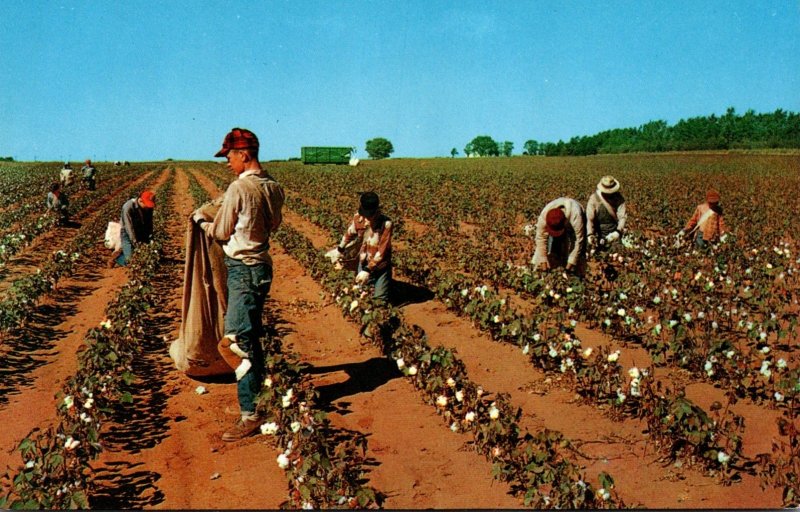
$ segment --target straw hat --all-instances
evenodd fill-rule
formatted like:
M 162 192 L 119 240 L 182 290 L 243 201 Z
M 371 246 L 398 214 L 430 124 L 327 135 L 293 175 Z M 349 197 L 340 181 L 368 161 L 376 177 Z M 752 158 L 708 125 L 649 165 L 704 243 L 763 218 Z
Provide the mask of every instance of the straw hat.
M 608 175 L 602 177 L 597 186 L 598 191 L 604 194 L 612 194 L 618 191 L 620 186 L 618 181 L 612 176 Z

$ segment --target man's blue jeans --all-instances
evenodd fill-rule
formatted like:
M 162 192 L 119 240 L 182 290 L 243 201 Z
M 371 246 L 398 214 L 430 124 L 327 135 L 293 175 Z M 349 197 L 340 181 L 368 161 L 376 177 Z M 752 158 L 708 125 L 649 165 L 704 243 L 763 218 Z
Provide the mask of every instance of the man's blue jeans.
M 392 277 L 392 266 L 391 261 L 386 268 L 380 271 L 370 273 L 370 277 L 366 283 L 370 285 L 374 285 L 374 291 L 373 298 L 389 301 L 389 294 Z M 362 264 L 359 260 L 358 272 L 362 272 Z
M 255 398 L 260 390 L 264 372 L 264 355 L 260 339 L 264 332 L 261 317 L 265 301 L 271 287 L 272 277 L 272 266 L 265 264 L 247 265 L 240 261 L 226 256 L 228 301 L 224 322 L 224 335 L 235 335 L 237 344 L 241 350 L 248 354 L 252 367 L 237 383 L 238 397 L 241 413 L 247 415 L 255 413 Z
M 128 236 L 127 231 L 123 228 L 121 231 L 121 248 L 122 252 L 117 258 L 115 262 L 121 266 L 126 266 L 132 255 L 133 250 L 133 246 L 131 241 Z

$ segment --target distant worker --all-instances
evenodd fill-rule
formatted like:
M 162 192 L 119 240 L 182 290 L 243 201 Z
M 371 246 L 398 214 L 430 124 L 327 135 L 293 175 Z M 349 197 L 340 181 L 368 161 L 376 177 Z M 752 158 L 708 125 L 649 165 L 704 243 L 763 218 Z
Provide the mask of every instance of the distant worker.
M 718 239 L 724 243 L 727 238 L 727 229 L 723 217 L 723 212 L 722 208 L 719 204 L 720 198 L 720 193 L 711 187 L 706 193 L 706 202 L 697 206 L 693 215 L 684 228 L 678 234 L 678 238 L 683 238 L 687 236 L 693 237 L 697 248 L 706 248 L 708 244 Z
M 73 178 L 73 170 L 69 162 L 65 162 L 60 172 L 60 183 L 63 188 L 72 184 Z
M 259 140 L 252 131 L 234 127 L 226 136 L 220 149 L 215 156 L 227 158 L 227 166 L 236 177 L 225 191 L 223 201 L 213 220 L 208 219 L 198 210 L 193 215 L 193 219 L 209 237 L 221 243 L 227 272 L 227 306 L 224 319 L 224 335 L 217 347 L 221 356 L 234 371 L 237 382 L 237 394 L 240 416 L 235 426 L 222 435 L 222 440 L 228 442 L 239 440 L 257 432 L 261 424 L 256 398 L 261 389 L 265 371 L 263 350 L 260 338 L 265 334 L 262 322 L 262 311 L 273 279 L 273 262 L 269 252 L 269 239 L 282 223 L 282 212 L 285 196 L 281 185 L 262 169 L 259 159 Z
M 531 262 L 534 267 L 543 270 L 563 267 L 568 271 L 581 276 L 585 273 L 585 256 L 586 252 L 585 241 L 586 231 L 584 210 L 579 202 L 571 198 L 562 197 L 552 201 L 545 206 L 538 218 L 535 228 L 535 252 Z
M 595 192 L 589 197 L 586 208 L 587 224 L 587 236 L 589 247 L 601 249 L 606 248 L 618 240 L 623 233 L 627 219 L 625 200 L 619 191 L 620 183 L 612 176 L 604 176 L 599 182 Z
M 153 233 L 153 210 L 155 206 L 155 193 L 146 189 L 138 198 L 131 198 L 123 204 L 120 223 L 121 224 L 120 239 L 122 253 L 117 256 L 116 263 L 123 267 L 127 265 L 136 246 L 150 241 Z
M 46 200 L 47 211 L 56 215 L 57 225 L 61 226 L 66 225 L 69 221 L 68 207 L 69 203 L 67 195 L 61 190 L 61 186 L 59 182 L 54 182 L 50 185 Z
M 326 255 L 336 263 L 340 258 L 354 242 L 361 241 L 358 256 L 358 262 L 356 280 L 358 284 L 374 285 L 374 298 L 388 302 L 392 280 L 392 221 L 381 212 L 378 195 L 374 192 L 365 192 L 360 197 L 360 207 L 353 217 L 337 248 Z
M 82 179 L 85 187 L 89 190 L 95 190 L 96 186 L 96 176 L 97 170 L 92 164 L 91 160 L 87 159 L 84 166 L 81 168 L 82 174 Z

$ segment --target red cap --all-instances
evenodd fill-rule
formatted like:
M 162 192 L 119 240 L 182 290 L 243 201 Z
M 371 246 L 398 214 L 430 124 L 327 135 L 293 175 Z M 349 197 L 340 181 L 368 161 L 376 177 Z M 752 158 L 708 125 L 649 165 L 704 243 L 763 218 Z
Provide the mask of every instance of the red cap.
M 230 150 L 239 149 L 259 149 L 259 141 L 255 134 L 250 130 L 239 128 L 233 128 L 226 136 L 223 142 L 222 147 L 215 155 L 215 157 L 225 157 Z
M 564 211 L 560 208 L 553 208 L 546 213 L 546 224 L 545 229 L 550 236 L 555 237 L 559 237 L 564 233 L 566 226 L 566 217 Z
M 720 195 L 718 191 L 712 188 L 706 192 L 706 201 L 710 203 L 718 203 L 720 199 Z
M 146 191 L 142 192 L 139 198 L 143 207 L 148 208 L 155 208 L 155 193 L 149 190 L 144 190 Z

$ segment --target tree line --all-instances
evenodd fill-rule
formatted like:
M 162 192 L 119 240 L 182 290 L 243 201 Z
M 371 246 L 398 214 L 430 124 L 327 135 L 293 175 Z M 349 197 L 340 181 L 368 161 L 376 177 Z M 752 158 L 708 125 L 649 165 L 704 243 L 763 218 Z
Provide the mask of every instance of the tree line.
M 739 116 L 731 106 L 723 116 L 710 115 L 682 119 L 671 127 L 663 120 L 652 121 L 635 128 L 622 128 L 607 130 L 594 135 L 573 137 L 568 141 L 537 143 L 533 140 L 535 152 L 527 153 L 551 156 L 573 156 L 638 152 L 745 149 L 800 148 L 800 114 L 779 109 L 772 113 L 756 114 L 752 109 Z
M 532 139 L 525 141 L 522 155 L 571 156 L 641 152 L 746 149 L 800 148 L 800 114 L 779 109 L 771 113 L 756 114 L 752 109 L 739 116 L 731 106 L 723 116 L 710 115 L 682 119 L 672 127 L 662 120 L 652 121 L 638 127 L 613 129 L 600 132 L 594 135 L 572 137 L 569 141 L 541 142 Z M 487 135 L 479 135 L 468 143 L 463 150 L 465 156 L 511 156 L 514 147 L 512 142 L 497 142 Z M 458 149 L 452 148 L 451 156 L 458 156 Z

